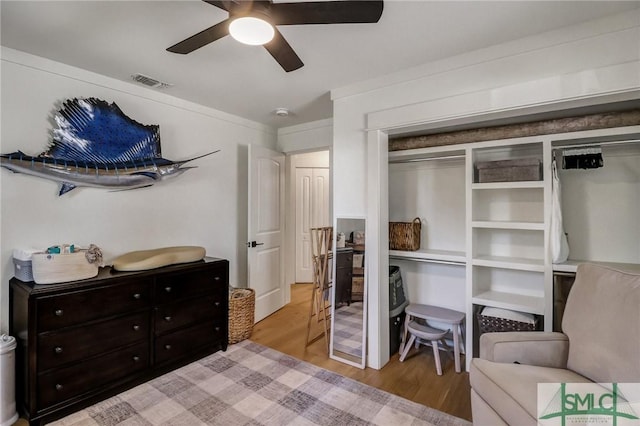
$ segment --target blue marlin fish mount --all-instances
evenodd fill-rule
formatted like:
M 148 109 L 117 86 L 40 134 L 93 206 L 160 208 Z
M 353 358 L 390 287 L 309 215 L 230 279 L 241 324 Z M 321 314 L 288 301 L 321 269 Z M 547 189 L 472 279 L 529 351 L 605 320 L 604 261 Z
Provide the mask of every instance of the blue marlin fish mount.
M 181 167 L 186 163 L 213 154 L 219 150 L 185 160 L 176 162 L 162 158 L 158 125 L 144 125 L 126 116 L 115 103 L 109 103 L 95 98 L 75 99 L 64 101 L 62 107 L 54 117 L 57 127 L 53 131 L 52 141 L 47 151 L 35 157 L 27 155 L 20 151 L 9 154 L 0 154 L 0 166 L 15 172 L 52 180 L 61 183 L 59 197 L 77 187 L 90 187 L 114 189 L 133 189 L 151 186 L 158 181 L 177 176 L 194 167 Z

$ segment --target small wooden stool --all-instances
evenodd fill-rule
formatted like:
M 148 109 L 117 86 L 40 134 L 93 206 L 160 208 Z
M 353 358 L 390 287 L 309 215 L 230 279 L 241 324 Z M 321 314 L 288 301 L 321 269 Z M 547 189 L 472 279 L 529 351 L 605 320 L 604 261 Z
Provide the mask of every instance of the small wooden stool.
M 418 339 L 430 342 L 433 348 L 438 376 L 442 374 L 439 353 L 438 341 L 442 341 L 445 347 L 448 348 L 443 338 L 451 331 L 453 338 L 455 371 L 459 373 L 461 371 L 460 364 L 460 348 L 462 344 L 462 328 L 465 318 L 465 314 L 461 312 L 445 308 L 430 305 L 418 304 L 410 304 L 405 309 L 406 316 L 405 320 L 405 324 L 400 351 L 401 352 L 400 361 L 404 360 L 414 342 Z M 430 320 L 438 322 L 453 325 L 451 330 L 441 330 L 420 323 L 415 320 L 417 317 L 426 321 Z M 407 335 L 411 336 L 409 342 L 407 342 Z M 417 344 L 422 343 L 418 340 Z

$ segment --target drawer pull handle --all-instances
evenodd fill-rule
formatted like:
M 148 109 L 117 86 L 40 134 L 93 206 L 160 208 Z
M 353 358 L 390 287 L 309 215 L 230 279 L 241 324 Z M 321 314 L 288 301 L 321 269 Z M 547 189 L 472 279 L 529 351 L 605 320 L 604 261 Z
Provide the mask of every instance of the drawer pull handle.
M 55 388 L 57 391 L 61 391 L 63 389 L 63 385 L 59 384 L 57 384 L 56 383 Z
M 62 314 L 64 313 L 62 309 L 56 309 L 54 312 L 55 315 L 59 317 L 64 315 Z
M 217 326 L 213 329 L 217 332 L 221 331 L 220 330 L 220 327 L 218 326 Z
M 58 346 L 54 348 L 54 352 L 57 354 L 61 354 L 63 352 L 63 348 L 59 346 Z
M 133 325 L 133 330 L 135 331 L 139 331 L 140 327 L 140 326 L 136 324 L 137 325 Z
M 167 286 L 166 288 L 165 286 L 165 292 L 170 293 L 172 291 L 172 287 L 171 286 Z
M 214 301 L 214 306 L 217 307 L 221 306 L 220 305 L 220 302 L 216 301 L 215 303 Z
M 215 276 L 214 279 L 215 281 L 219 281 L 221 278 L 219 276 Z
M 163 347 L 167 350 L 169 350 L 173 347 L 169 344 L 167 344 Z
M 139 293 L 135 293 L 133 296 L 134 299 L 139 299 L 141 298 L 141 294 Z
M 165 321 L 170 322 L 172 319 L 172 317 L 170 316 L 165 316 L 164 319 Z
M 136 355 L 137 356 L 133 356 L 133 358 L 132 358 L 134 362 L 139 362 L 140 358 L 140 357 Z

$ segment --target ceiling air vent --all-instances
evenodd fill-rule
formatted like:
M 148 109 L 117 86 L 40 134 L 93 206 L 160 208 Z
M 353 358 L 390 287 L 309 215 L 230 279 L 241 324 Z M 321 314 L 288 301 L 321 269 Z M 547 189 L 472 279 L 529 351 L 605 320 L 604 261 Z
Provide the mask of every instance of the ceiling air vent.
M 136 73 L 131 76 L 133 80 L 146 86 L 153 88 L 157 88 L 162 89 L 173 86 L 173 84 L 162 82 L 158 80 L 148 76 L 142 74 Z

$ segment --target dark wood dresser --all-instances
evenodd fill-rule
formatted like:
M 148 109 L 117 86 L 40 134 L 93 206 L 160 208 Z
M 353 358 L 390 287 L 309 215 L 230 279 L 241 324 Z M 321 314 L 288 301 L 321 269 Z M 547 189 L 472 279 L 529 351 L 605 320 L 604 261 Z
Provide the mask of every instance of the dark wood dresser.
M 353 250 L 350 248 L 338 248 L 336 251 L 336 274 L 335 283 L 336 287 L 335 304 L 340 305 L 346 303 L 348 306 L 352 300 L 352 288 L 353 266 Z
M 137 272 L 117 272 L 108 267 L 100 269 L 98 276 L 92 279 L 49 285 L 39 285 L 14 278 L 10 281 L 10 333 L 17 337 L 17 392 L 18 406 L 31 425 L 40 425 L 68 414 L 221 349 L 226 351 L 228 339 L 228 284 L 229 264 L 227 260 L 206 258 L 202 261 Z

